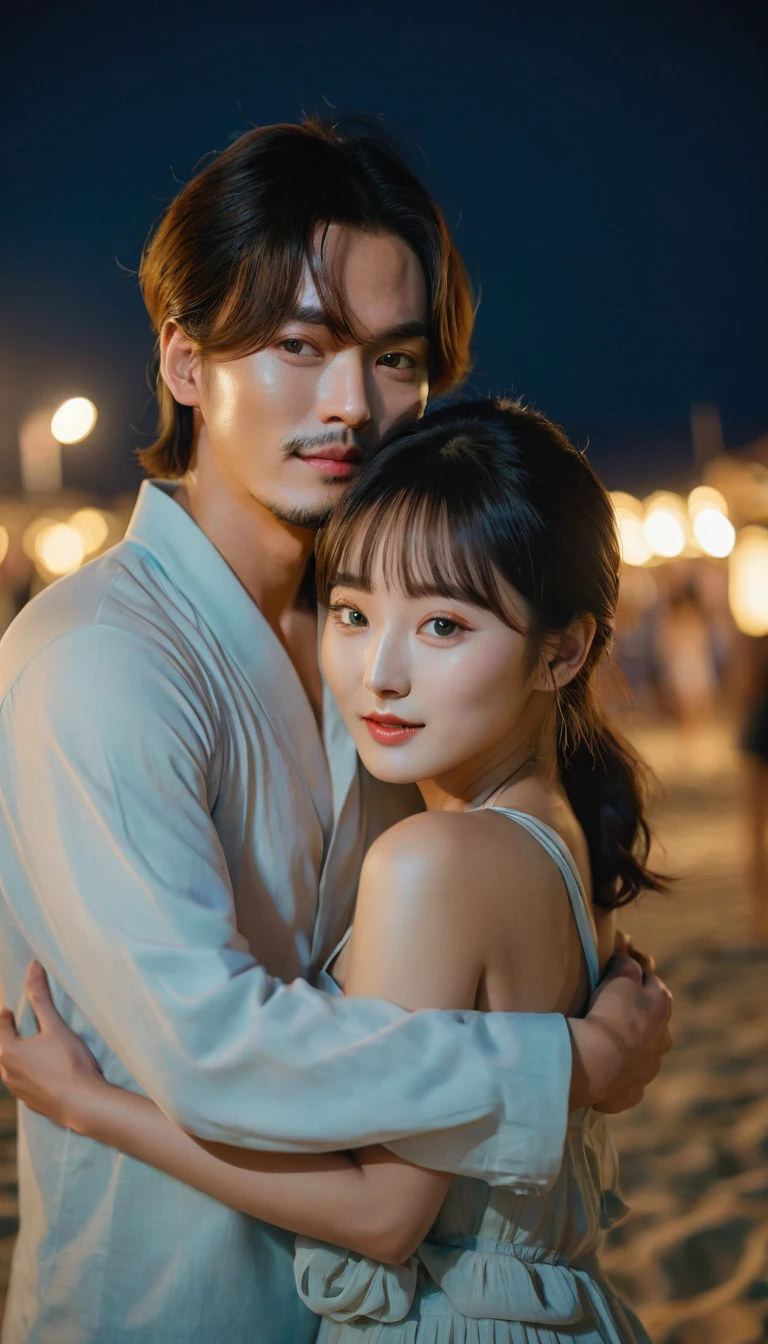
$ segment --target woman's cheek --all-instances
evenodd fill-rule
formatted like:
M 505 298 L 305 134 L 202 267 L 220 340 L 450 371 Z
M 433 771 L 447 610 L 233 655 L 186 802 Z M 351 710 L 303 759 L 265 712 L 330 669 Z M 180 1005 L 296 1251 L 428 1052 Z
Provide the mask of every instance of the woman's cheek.
M 321 666 L 329 686 L 343 714 L 353 698 L 361 683 L 363 674 L 361 653 L 354 637 L 341 634 L 334 628 L 326 626 L 321 647 Z

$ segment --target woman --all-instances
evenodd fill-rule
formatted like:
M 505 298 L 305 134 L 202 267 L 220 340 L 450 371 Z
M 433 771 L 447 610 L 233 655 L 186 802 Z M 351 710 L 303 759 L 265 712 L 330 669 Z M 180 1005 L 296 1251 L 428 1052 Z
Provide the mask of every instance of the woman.
M 405 1007 L 579 1013 L 614 946 L 613 910 L 660 881 L 646 866 L 649 841 L 636 760 L 600 719 L 594 678 L 610 639 L 618 595 L 619 553 L 611 502 L 586 462 L 544 417 L 515 403 L 479 402 L 437 412 L 390 444 L 352 486 L 318 541 L 318 591 L 327 611 L 322 664 L 367 769 L 388 782 L 418 782 L 427 810 L 390 829 L 370 850 L 364 863 L 354 926 L 321 975 L 328 992 L 387 997 Z M 595 1258 L 601 1231 L 623 1209 L 615 1191 L 616 1163 L 603 1117 L 584 1111 L 571 1117 L 563 1166 L 551 1191 L 496 1188 L 411 1166 L 382 1147 L 306 1159 L 264 1154 L 199 1142 L 176 1129 L 148 1099 L 107 1085 L 83 1046 L 55 1015 L 38 967 L 29 982 L 43 1032 L 25 1045 L 25 1063 L 5 1079 L 17 1096 L 60 1123 L 122 1150 L 235 1207 L 297 1233 L 296 1282 L 303 1299 L 323 1317 L 320 1344 L 348 1344 L 360 1338 L 390 1344 L 530 1344 L 579 1338 L 580 1344 L 647 1338 L 604 1281 Z M 532 1129 L 546 1125 L 547 1117 L 531 1113 Z

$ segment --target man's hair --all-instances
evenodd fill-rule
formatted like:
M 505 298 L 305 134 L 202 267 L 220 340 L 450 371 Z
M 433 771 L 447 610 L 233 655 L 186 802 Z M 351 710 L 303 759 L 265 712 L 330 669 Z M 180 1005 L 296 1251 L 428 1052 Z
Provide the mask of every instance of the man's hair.
M 323 256 L 326 233 L 332 223 L 401 238 L 416 254 L 425 277 L 429 308 L 429 372 L 431 392 L 444 392 L 462 380 L 467 372 L 474 306 L 468 277 L 442 213 L 425 188 L 378 128 L 352 135 L 314 116 L 297 125 L 277 125 L 249 130 L 184 186 L 158 221 L 145 246 L 139 272 L 143 297 L 157 337 L 158 432 L 155 442 L 138 454 L 149 475 L 181 477 L 190 465 L 194 436 L 192 408 L 177 403 L 159 373 L 159 336 L 165 322 L 172 319 L 203 355 L 236 358 L 266 347 L 294 309 L 306 264 L 314 278 L 329 330 L 339 339 L 355 339 L 352 321 Z

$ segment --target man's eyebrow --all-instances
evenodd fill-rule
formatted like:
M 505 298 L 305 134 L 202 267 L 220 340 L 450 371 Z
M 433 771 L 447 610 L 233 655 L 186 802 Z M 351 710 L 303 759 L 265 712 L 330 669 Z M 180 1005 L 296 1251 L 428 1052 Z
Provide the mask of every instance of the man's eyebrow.
M 309 304 L 311 305 L 303 305 L 294 310 L 289 316 L 289 320 L 315 325 L 326 325 L 326 317 L 321 307 Z
M 407 319 L 401 323 L 397 324 L 374 338 L 375 343 L 384 343 L 403 338 L 419 338 L 428 339 L 429 333 L 429 324 L 421 319 Z
M 381 344 L 400 339 L 417 338 L 427 339 L 429 335 L 429 324 L 421 319 L 411 318 L 395 325 L 380 333 L 371 336 L 369 344 Z M 322 308 L 313 304 L 308 304 L 300 306 L 291 313 L 289 320 L 310 325 L 325 326 L 327 321 L 326 316 Z

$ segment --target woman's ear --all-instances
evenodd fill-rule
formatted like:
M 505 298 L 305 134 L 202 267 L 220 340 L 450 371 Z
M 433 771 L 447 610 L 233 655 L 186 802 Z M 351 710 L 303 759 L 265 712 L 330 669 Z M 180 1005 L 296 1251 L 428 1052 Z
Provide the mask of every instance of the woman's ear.
M 169 321 L 163 325 L 160 340 L 160 372 L 175 400 L 180 404 L 200 408 L 200 358 L 195 344 L 186 336 L 175 322 Z
M 596 630 L 596 620 L 590 615 L 583 615 L 573 620 L 561 634 L 545 638 L 542 643 L 542 656 L 535 689 L 551 691 L 566 685 L 578 674 L 589 653 Z

